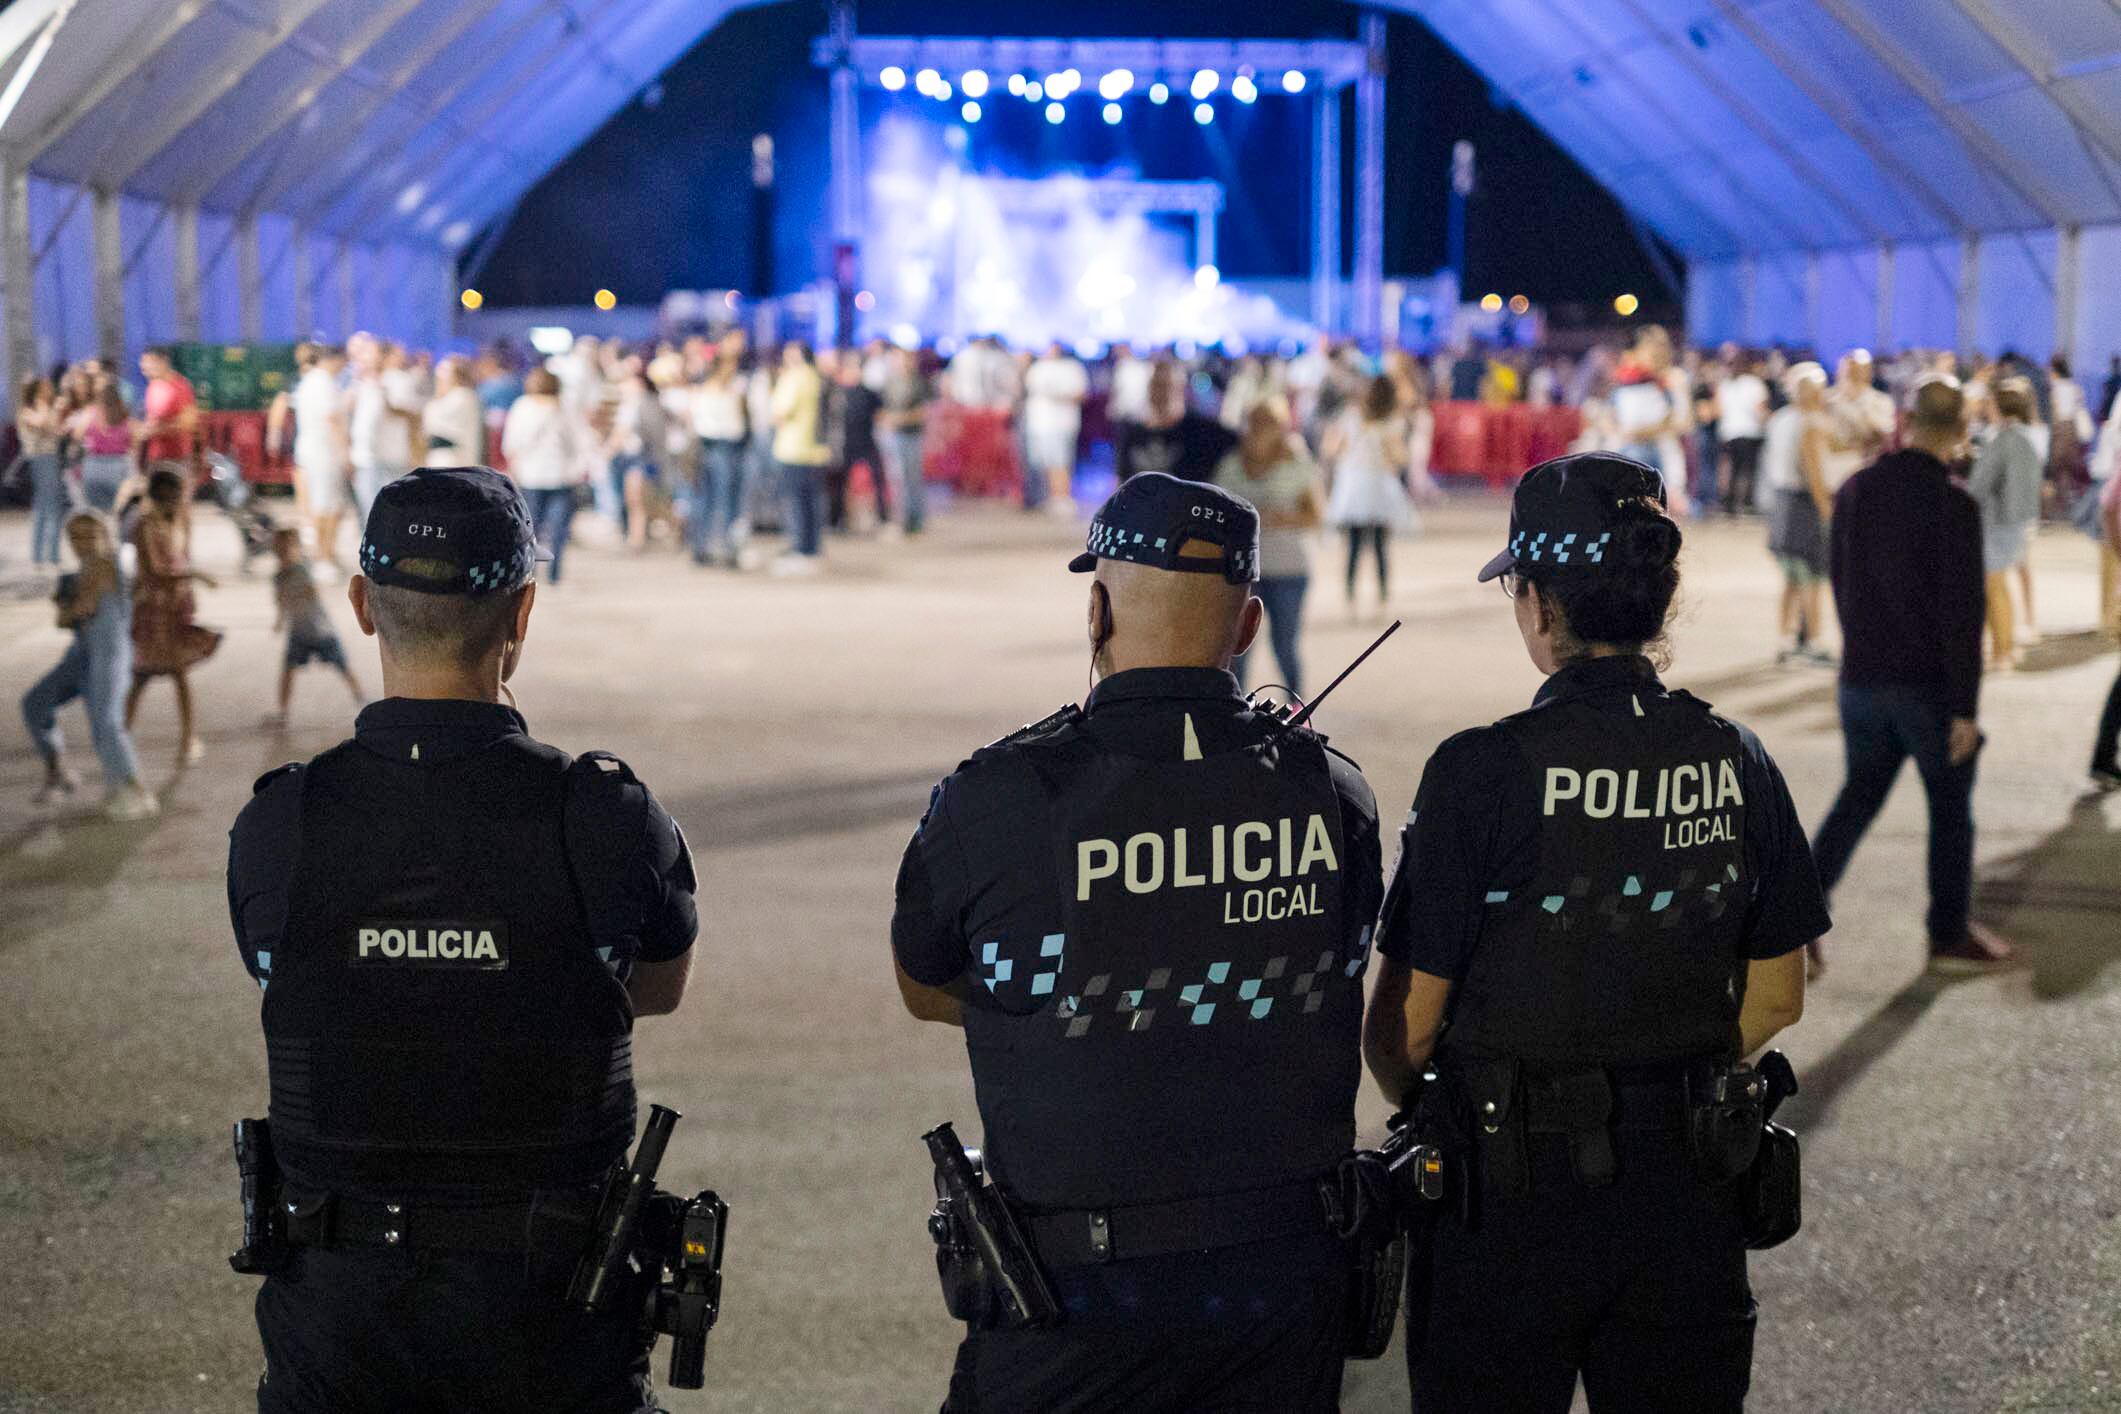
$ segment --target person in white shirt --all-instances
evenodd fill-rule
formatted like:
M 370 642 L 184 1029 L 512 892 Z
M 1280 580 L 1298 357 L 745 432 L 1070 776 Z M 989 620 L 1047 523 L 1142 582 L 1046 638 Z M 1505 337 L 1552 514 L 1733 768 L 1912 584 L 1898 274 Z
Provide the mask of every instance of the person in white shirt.
M 483 411 L 473 387 L 469 361 L 460 355 L 444 358 L 435 369 L 436 392 L 423 411 L 420 420 L 428 448 L 422 465 L 430 467 L 466 467 L 484 465 L 484 432 Z
M 1025 505 L 1034 508 L 1050 494 L 1052 506 L 1058 514 L 1073 514 L 1072 477 L 1076 465 L 1083 404 L 1090 387 L 1085 367 L 1056 342 L 1025 371 L 1024 437 L 1027 454 Z M 1040 494 L 1034 495 L 1034 479 Z
M 559 583 L 578 487 L 584 483 L 585 454 L 594 438 L 577 414 L 562 403 L 558 378 L 549 370 L 540 367 L 526 376 L 524 394 L 508 409 L 501 445 L 511 474 L 525 493 L 540 544 L 551 555 L 546 574 L 550 583 Z
M 744 468 L 747 427 L 747 380 L 733 354 L 718 354 L 708 368 L 703 381 L 691 390 L 690 425 L 699 447 L 700 465 L 690 547 L 695 564 L 737 564 L 741 546 L 737 532 L 741 519 L 746 479 Z M 762 373 L 752 375 L 753 380 L 764 380 Z
M 1419 526 L 1403 480 L 1411 447 L 1406 422 L 1399 409 L 1399 392 L 1389 377 L 1372 378 L 1358 404 L 1345 410 L 1325 435 L 1323 454 L 1332 477 L 1325 519 L 1346 532 L 1348 545 L 1345 580 L 1346 597 L 1351 615 L 1356 611 L 1359 561 L 1366 544 L 1375 558 L 1380 608 L 1390 604 L 1389 542 L 1394 533 Z
M 1716 390 L 1717 437 L 1728 459 L 1729 473 L 1724 483 L 1723 507 L 1727 515 L 1752 509 L 1770 402 L 1769 389 L 1757 370 L 1756 361 L 1748 355 L 1740 355 L 1731 374 Z
M 1692 430 L 1691 385 L 1683 370 L 1674 366 L 1672 340 L 1662 327 L 1650 324 L 1641 330 L 1632 349 L 1616 371 L 1611 400 L 1616 431 L 1622 453 L 1658 468 L 1665 484 L 1669 511 L 1675 519 L 1685 519 L 1690 512 L 1683 437 Z
M 344 351 L 333 346 L 315 349 L 287 401 L 294 418 L 293 457 L 300 510 L 309 523 L 316 555 L 335 575 L 340 568 L 337 556 L 338 530 L 347 500 L 348 450 L 348 397 L 344 379 L 347 360 Z
M 1783 383 L 1791 401 L 1767 420 L 1760 468 L 1770 490 L 1769 548 L 1786 580 L 1777 615 L 1783 642 L 1777 660 L 1831 661 L 1816 639 L 1823 626 L 1823 590 L 1830 573 L 1829 525 L 1834 503 L 1825 468 L 1831 454 L 1833 417 L 1828 408 L 1825 370 L 1818 363 L 1804 362 L 1789 368 Z
M 1129 345 L 1121 343 L 1113 347 L 1108 409 L 1109 420 L 1114 424 L 1115 436 L 1126 425 L 1140 423 L 1147 418 L 1149 406 L 1149 386 L 1153 364 L 1136 356 Z
M 414 462 L 412 433 L 420 413 L 415 376 L 401 361 L 392 368 L 393 348 L 362 332 L 349 340 L 348 351 L 353 370 L 348 426 L 354 494 L 359 515 L 364 525 L 375 496 L 381 486 L 410 470 Z
M 1885 449 L 1896 429 L 1897 415 L 1891 397 L 1876 386 L 1874 359 L 1868 350 L 1859 348 L 1848 351 L 1839 362 L 1827 402 L 1832 425 L 1826 460 L 1826 474 L 1829 493 L 1836 492 L 1854 473 L 1877 458 Z

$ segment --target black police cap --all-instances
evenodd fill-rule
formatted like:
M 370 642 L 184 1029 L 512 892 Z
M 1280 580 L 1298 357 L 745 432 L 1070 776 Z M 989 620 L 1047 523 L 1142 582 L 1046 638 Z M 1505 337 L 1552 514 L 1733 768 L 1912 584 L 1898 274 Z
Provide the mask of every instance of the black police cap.
M 538 548 L 526 500 L 512 479 L 488 467 L 419 468 L 382 486 L 371 505 L 359 553 L 360 572 L 377 584 L 429 593 L 475 595 L 516 588 L 529 579 L 534 562 L 551 558 Z M 454 574 L 438 578 L 404 573 L 400 567 L 410 559 L 452 566 Z
M 1661 473 L 1644 463 L 1610 452 L 1587 452 L 1553 459 L 1532 468 L 1519 482 L 1513 499 L 1508 546 L 1484 566 L 1476 578 L 1483 583 L 1526 566 L 1565 571 L 1593 571 L 1603 566 L 1605 550 L 1618 523 L 1620 506 L 1627 501 L 1649 497 L 1662 507 L 1667 499 Z
M 1100 559 L 1120 560 L 1176 572 L 1219 573 L 1232 584 L 1249 584 L 1259 579 L 1259 514 L 1249 502 L 1214 485 L 1158 473 L 1140 473 L 1124 481 L 1100 509 L 1090 525 L 1085 552 L 1072 559 L 1068 569 L 1077 573 L 1093 571 Z M 1220 555 L 1180 554 L 1187 542 L 1207 542 L 1221 548 Z

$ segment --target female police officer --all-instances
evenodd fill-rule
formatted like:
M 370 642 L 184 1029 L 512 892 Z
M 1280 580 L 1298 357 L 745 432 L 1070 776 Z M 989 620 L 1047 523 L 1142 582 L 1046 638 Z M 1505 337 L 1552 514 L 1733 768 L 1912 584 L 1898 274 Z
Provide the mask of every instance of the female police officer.
M 1429 1255 L 1410 1288 L 1408 1360 L 1421 1414 L 1458 1410 L 1566 1411 L 1580 1374 L 1592 1409 L 1738 1411 L 1748 1385 L 1754 1317 L 1735 1190 L 1688 1138 L 1689 1102 L 1721 1068 L 1758 1048 L 1801 1014 L 1804 947 L 1830 926 L 1807 845 L 1778 770 L 1752 734 L 1660 683 L 1652 666 L 1678 584 L 1680 536 L 1654 469 L 1596 452 L 1547 462 L 1528 473 L 1515 494 L 1509 546 L 1478 577 L 1501 580 L 1530 658 L 1548 679 L 1528 711 L 1451 738 L 1430 759 L 1405 828 L 1378 935 L 1382 969 L 1365 1031 L 1370 1068 L 1393 1100 L 1413 1103 L 1432 1058 L 1438 1079 L 1418 1104 L 1466 1158 L 1463 1204 L 1440 1204 Z

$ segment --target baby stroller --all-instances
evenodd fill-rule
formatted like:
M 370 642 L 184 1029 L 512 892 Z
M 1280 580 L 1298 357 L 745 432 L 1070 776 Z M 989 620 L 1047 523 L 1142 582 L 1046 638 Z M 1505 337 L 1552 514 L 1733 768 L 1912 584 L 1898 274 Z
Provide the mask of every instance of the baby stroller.
M 239 531 L 242 549 L 240 574 L 249 576 L 254 558 L 271 554 L 276 524 L 264 508 L 256 490 L 244 479 L 238 466 L 232 459 L 218 452 L 204 453 L 205 477 L 202 493 L 219 506 Z

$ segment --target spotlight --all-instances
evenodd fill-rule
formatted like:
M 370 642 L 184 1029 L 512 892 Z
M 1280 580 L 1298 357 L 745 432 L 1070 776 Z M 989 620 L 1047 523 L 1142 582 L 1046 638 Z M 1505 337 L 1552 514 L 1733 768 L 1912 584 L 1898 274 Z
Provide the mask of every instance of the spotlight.
M 1120 68 L 1109 72 L 1101 78 L 1098 87 L 1099 95 L 1109 101 L 1116 100 L 1125 95 L 1133 85 L 1134 77 L 1130 70 Z
M 1623 317 L 1629 317 L 1636 313 L 1640 306 L 1640 300 L 1633 293 L 1624 293 L 1615 299 L 1614 306 L 1616 313 Z
M 989 77 L 984 71 L 975 69 L 966 72 L 962 75 L 959 86 L 964 94 L 969 98 L 976 99 L 984 96 L 989 90 Z
M 1201 125 L 1208 125 L 1214 121 L 1215 113 L 1211 104 L 1204 101 L 1197 104 L 1193 111 L 1195 122 Z
M 1105 103 L 1102 109 L 1103 120 L 1109 125 L 1117 125 L 1122 121 L 1123 115 L 1122 107 L 1117 101 Z
M 475 288 L 465 288 L 460 295 L 460 302 L 463 308 L 473 311 L 478 310 L 483 304 L 483 294 Z
M 906 75 L 903 69 L 897 66 L 887 66 L 879 73 L 879 81 L 882 87 L 888 91 L 896 92 L 902 90 L 906 83 Z
M 931 90 L 931 96 L 940 101 L 946 101 L 952 98 L 954 91 L 952 85 L 946 80 L 939 79 Z
M 1520 316 L 1528 313 L 1530 306 L 1529 298 L 1522 294 L 1516 294 L 1508 302 L 1508 307 L 1512 313 Z
M 1482 310 L 1491 313 L 1499 312 L 1503 307 L 1503 298 L 1499 294 L 1491 292 L 1483 297 L 1479 303 Z
M 1081 81 L 1081 73 L 1076 69 L 1071 67 L 1063 71 L 1062 77 L 1065 81 L 1068 91 L 1072 93 L 1076 89 L 1080 87 Z
M 1214 289 L 1220 282 L 1219 268 L 1212 264 L 1204 264 L 1194 271 L 1194 282 L 1197 288 L 1204 290 Z
M 934 68 L 923 68 L 915 76 L 914 84 L 917 91 L 923 94 L 929 94 L 941 81 L 940 74 Z
M 599 288 L 593 296 L 593 301 L 598 310 L 609 311 L 616 307 L 617 300 L 615 295 L 611 290 Z
M 1033 103 L 1040 102 L 1044 96 L 1044 91 L 1042 85 L 1034 79 L 1026 84 L 1023 95 L 1027 100 Z
M 872 311 L 876 303 L 874 293 L 866 289 L 856 292 L 853 303 L 858 311 L 867 312 Z
M 1048 103 L 1045 109 L 1045 117 L 1049 124 L 1057 125 L 1063 123 L 1065 116 L 1065 108 L 1062 102 L 1054 101 Z
M 1232 80 L 1231 93 L 1241 104 L 1252 104 L 1258 95 L 1255 83 L 1249 76 L 1240 74 Z
M 961 114 L 964 121 L 968 123 L 976 123 L 980 121 L 983 111 L 981 105 L 975 101 L 968 100 L 962 105 Z
M 1023 75 L 1019 73 L 1012 73 L 1007 82 L 1008 92 L 1013 96 L 1023 96 L 1026 86 L 1026 81 Z
M 1204 100 L 1216 91 L 1220 84 L 1220 76 L 1215 70 L 1201 69 L 1194 75 L 1190 88 L 1191 95 L 1197 100 Z
M 1290 68 L 1282 77 L 1282 85 L 1285 92 L 1291 94 L 1297 94 L 1303 91 L 1307 83 L 1306 75 L 1300 70 Z
M 1152 103 L 1160 106 L 1165 104 L 1170 96 L 1170 89 L 1164 82 L 1155 82 L 1149 90 L 1149 98 Z

